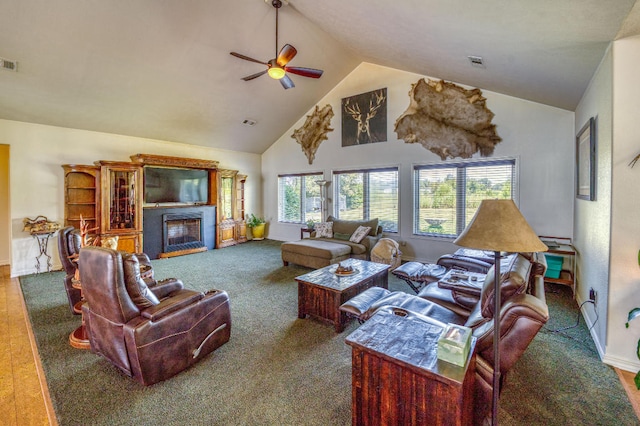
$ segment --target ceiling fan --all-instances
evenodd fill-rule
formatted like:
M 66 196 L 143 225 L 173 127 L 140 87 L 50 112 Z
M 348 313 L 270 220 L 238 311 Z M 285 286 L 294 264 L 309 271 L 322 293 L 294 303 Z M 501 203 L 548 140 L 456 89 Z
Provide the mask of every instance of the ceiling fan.
M 279 80 L 285 90 L 296 86 L 287 73 L 313 78 L 319 78 L 323 75 L 323 70 L 299 67 L 291 67 L 286 65 L 297 55 L 297 51 L 291 44 L 285 44 L 278 53 L 278 11 L 283 3 L 281 0 L 271 0 L 271 5 L 276 9 L 276 35 L 275 39 L 276 43 L 276 57 L 266 62 L 262 61 L 234 52 L 230 52 L 231 55 L 241 59 L 266 65 L 267 69 L 251 75 L 241 78 L 245 81 L 252 80 L 264 74 L 267 74 L 274 79 Z M 270 0 L 265 0 L 265 2 L 269 2 Z M 285 0 L 285 4 L 289 3 Z

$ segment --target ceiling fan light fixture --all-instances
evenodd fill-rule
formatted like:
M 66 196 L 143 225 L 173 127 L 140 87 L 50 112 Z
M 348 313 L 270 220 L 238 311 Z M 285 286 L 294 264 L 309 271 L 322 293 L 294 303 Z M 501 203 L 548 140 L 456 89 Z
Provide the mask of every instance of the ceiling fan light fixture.
M 277 80 L 281 79 L 285 76 L 285 72 L 284 68 L 278 65 L 275 60 L 270 60 L 269 62 L 268 75 L 272 78 Z
M 276 9 L 275 42 L 276 57 L 266 62 L 235 52 L 230 52 L 231 55 L 244 60 L 261 64 L 266 65 L 266 69 L 262 71 L 243 77 L 242 80 L 249 81 L 259 77 L 267 73 L 272 79 L 279 80 L 282 86 L 286 90 L 296 86 L 287 73 L 290 73 L 305 77 L 314 78 L 316 79 L 322 77 L 323 71 L 317 69 L 298 67 L 291 67 L 287 64 L 297 55 L 297 50 L 291 44 L 286 44 L 278 51 L 278 11 L 281 6 L 289 4 L 287 0 L 265 0 L 266 3 L 270 3 Z

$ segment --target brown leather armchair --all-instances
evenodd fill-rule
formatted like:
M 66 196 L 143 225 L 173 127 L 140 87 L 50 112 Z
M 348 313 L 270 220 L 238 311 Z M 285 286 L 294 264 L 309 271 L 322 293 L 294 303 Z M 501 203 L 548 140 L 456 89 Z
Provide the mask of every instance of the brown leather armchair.
M 66 227 L 60 231 L 58 237 L 58 245 L 60 261 L 66 274 L 64 280 L 65 289 L 67 293 L 70 308 L 73 314 L 80 314 L 82 297 L 81 290 L 72 286 L 72 282 L 78 268 L 77 257 L 82 246 L 80 230 L 73 227 Z M 162 280 L 159 282 L 154 279 L 154 272 L 149 257 L 144 253 L 135 253 L 138 259 L 140 264 L 141 273 L 145 282 L 150 287 L 163 284 Z M 70 260 L 76 255 L 76 261 Z
M 229 340 L 231 327 L 229 299 L 226 291 L 214 290 L 204 293 L 184 289 L 181 280 L 166 280 L 150 288 L 140 276 L 140 263 L 136 255 L 123 253 L 101 247 L 85 247 L 80 250 L 79 268 L 84 296 L 87 302 L 82 308 L 92 351 L 103 356 L 127 375 L 147 386 L 169 378 L 192 365 Z
M 80 289 L 74 288 L 72 284 L 77 268 L 77 263 L 71 260 L 71 257 L 79 253 L 81 246 L 81 240 L 80 231 L 72 227 L 66 227 L 59 231 L 58 240 L 58 247 L 60 260 L 66 274 L 64 280 L 64 284 L 72 314 L 80 314 L 81 312 L 79 303 L 82 298 Z

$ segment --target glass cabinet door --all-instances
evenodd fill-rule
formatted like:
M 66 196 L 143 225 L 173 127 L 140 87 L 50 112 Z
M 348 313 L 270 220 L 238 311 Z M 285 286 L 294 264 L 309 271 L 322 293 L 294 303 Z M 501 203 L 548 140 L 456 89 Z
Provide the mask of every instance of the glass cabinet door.
M 139 176 L 139 170 L 133 170 L 108 169 L 109 188 L 108 223 L 108 230 L 130 230 L 138 228 L 137 224 L 139 220 L 137 213 L 139 207 L 137 203 L 138 196 L 137 192 Z
M 223 219 L 231 219 L 234 217 L 233 210 L 233 177 L 221 177 L 221 205 L 220 207 Z
M 238 174 L 237 177 L 237 192 L 236 201 L 237 205 L 236 209 L 237 215 L 237 219 L 241 221 L 245 219 L 245 184 L 247 177 L 246 175 L 242 175 Z

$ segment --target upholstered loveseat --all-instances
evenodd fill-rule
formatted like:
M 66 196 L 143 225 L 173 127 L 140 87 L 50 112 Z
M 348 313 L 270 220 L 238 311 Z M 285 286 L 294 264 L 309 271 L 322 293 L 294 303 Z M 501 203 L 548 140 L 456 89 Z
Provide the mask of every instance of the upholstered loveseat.
M 378 223 L 378 219 L 364 220 L 347 220 L 339 219 L 329 216 L 326 223 L 330 223 L 331 232 L 325 233 L 327 227 L 321 225 L 324 231 L 317 230 L 312 232 L 310 238 L 297 241 L 286 242 L 282 244 L 281 249 L 283 262 L 286 267 L 289 262 L 312 268 L 320 268 L 349 258 L 370 259 L 371 250 L 382 236 L 382 228 Z M 366 235 L 358 242 L 352 241 L 354 234 L 359 227 L 366 227 L 370 228 Z

